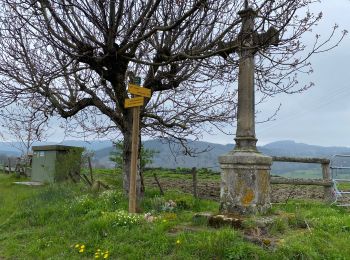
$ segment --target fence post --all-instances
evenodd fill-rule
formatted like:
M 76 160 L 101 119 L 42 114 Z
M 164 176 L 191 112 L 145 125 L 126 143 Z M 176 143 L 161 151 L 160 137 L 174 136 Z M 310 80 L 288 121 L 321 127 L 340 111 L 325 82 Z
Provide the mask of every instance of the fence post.
M 156 182 L 159 188 L 161 196 L 162 195 L 164 195 L 164 192 L 160 183 L 157 176 L 155 171 L 153 171 L 153 175 Z
M 90 156 L 87 157 L 89 170 L 91 182 L 92 184 L 94 182 L 93 173 L 92 167 L 91 160 Z
M 11 174 L 11 161 L 9 157 L 8 160 L 8 173 Z
M 197 192 L 197 172 L 196 167 L 194 167 L 192 168 L 192 172 L 193 188 L 193 194 L 194 198 L 197 198 L 198 197 Z
M 325 181 L 331 181 L 331 177 L 330 168 L 329 162 L 327 163 L 323 163 L 321 164 L 322 168 L 322 173 L 324 182 Z M 325 186 L 324 189 L 324 200 L 329 203 L 334 201 L 334 197 L 333 190 L 332 186 Z

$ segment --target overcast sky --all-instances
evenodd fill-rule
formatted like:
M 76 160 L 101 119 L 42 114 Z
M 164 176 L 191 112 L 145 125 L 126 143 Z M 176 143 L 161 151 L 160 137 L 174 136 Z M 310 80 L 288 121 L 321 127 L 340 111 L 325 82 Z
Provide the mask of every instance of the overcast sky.
M 258 107 L 261 112 L 258 116 L 257 121 L 264 119 L 272 113 L 281 102 L 282 107 L 274 121 L 256 125 L 256 135 L 258 139 L 258 145 L 262 145 L 270 142 L 281 140 L 292 140 L 305 143 L 326 146 L 350 146 L 350 35 L 348 35 L 338 47 L 328 52 L 315 55 L 311 60 L 313 65 L 314 73 L 306 76 L 300 76 L 299 80 L 301 85 L 312 82 L 316 85 L 307 91 L 300 94 L 289 95 L 283 94 L 278 95 Z M 323 20 L 312 33 L 313 36 L 316 33 L 326 36 L 330 33 L 333 26 L 338 23 L 340 29 L 339 32 L 344 29 L 350 31 L 350 0 L 324 0 L 319 4 L 315 4 L 313 11 L 323 11 Z M 223 144 L 234 143 L 233 136 L 227 136 L 219 133 L 216 135 L 204 135 L 203 140 L 210 142 Z M 62 139 L 62 135 L 57 128 L 56 134 L 51 137 L 52 141 Z
M 256 135 L 259 140 L 257 145 L 262 145 L 273 141 L 284 140 L 292 140 L 305 143 L 326 146 L 350 146 L 350 36 L 349 34 L 337 48 L 328 52 L 316 55 L 311 60 L 314 73 L 308 76 L 303 76 L 299 78 L 301 84 L 312 82 L 316 85 L 304 93 L 291 95 L 281 94 L 269 100 L 258 108 L 262 113 L 258 115 L 258 120 L 269 114 L 281 103 L 282 107 L 274 121 L 256 125 Z M 346 29 L 350 31 L 350 0 L 325 0 L 320 4 L 316 5 L 318 10 L 322 11 L 324 16 L 323 20 L 312 33 L 319 33 L 323 36 L 327 36 L 336 22 L 341 30 Z M 224 144 L 233 142 L 231 136 L 218 135 L 214 137 L 205 136 L 205 140 L 210 140 Z
M 311 60 L 313 65 L 314 73 L 308 76 L 303 76 L 299 78 L 300 84 L 303 85 L 312 81 L 316 86 L 301 94 L 288 95 L 284 94 L 278 95 L 257 108 L 262 112 L 258 116 L 258 121 L 265 118 L 270 115 L 281 103 L 282 107 L 274 121 L 256 125 L 256 135 L 258 139 L 258 145 L 262 145 L 270 142 L 281 140 L 292 140 L 305 143 L 326 146 L 346 146 L 350 147 L 350 35 L 348 35 L 336 49 L 314 56 Z M 344 29 L 350 31 L 350 0 L 323 0 L 320 4 L 314 5 L 315 11 L 322 11 L 324 16 L 323 20 L 313 32 L 313 34 L 318 33 L 324 36 L 328 35 L 336 22 L 342 31 Z M 234 143 L 233 136 L 226 136 L 222 134 L 215 135 L 204 135 L 203 140 L 210 142 L 223 144 Z M 53 141 L 59 141 L 63 139 L 62 131 L 58 128 L 52 129 L 54 133 L 49 139 Z M 74 139 L 72 138 L 66 137 L 66 139 Z

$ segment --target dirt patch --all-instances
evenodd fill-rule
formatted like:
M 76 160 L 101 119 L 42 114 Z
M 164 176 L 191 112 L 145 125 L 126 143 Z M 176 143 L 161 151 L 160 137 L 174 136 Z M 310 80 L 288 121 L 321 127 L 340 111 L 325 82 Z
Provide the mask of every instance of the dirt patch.
M 272 189 L 271 198 L 272 202 L 283 202 L 289 199 L 310 199 L 323 200 L 324 198 L 324 187 L 305 185 L 287 185 L 275 184 L 277 185 L 272 185 Z
M 219 198 L 220 191 L 220 187 L 218 182 L 211 181 L 207 181 L 205 182 L 199 182 L 197 188 L 197 193 L 200 198 L 210 199 L 214 200 L 218 200 Z M 191 193 L 192 193 L 193 190 L 192 185 L 192 181 L 190 180 L 176 179 L 163 179 L 159 178 L 159 181 L 164 191 L 171 189 L 177 189 L 184 192 Z M 155 180 L 146 178 L 145 183 L 146 187 L 151 187 L 158 188 L 157 184 Z

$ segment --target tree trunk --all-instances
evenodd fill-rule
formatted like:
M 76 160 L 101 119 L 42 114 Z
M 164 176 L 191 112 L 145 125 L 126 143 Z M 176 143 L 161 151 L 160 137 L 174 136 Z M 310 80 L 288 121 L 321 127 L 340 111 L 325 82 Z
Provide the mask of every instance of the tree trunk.
M 142 140 L 141 133 L 140 131 L 139 138 L 138 156 L 138 169 L 140 177 L 141 190 L 141 194 L 143 195 L 145 191 L 144 178 L 144 164 L 143 166 L 141 162 L 142 160 Z
M 130 122 L 130 127 L 126 128 L 128 129 L 123 134 L 124 139 L 123 152 L 123 188 L 125 193 L 128 194 L 129 190 L 130 180 L 131 156 L 132 151 L 131 147 L 132 147 L 132 120 L 128 120 Z M 139 158 L 138 161 L 138 165 L 137 169 L 138 169 L 136 181 L 137 186 L 136 188 L 137 198 L 142 198 L 144 194 L 144 188 L 141 181 L 140 171 L 140 167 Z

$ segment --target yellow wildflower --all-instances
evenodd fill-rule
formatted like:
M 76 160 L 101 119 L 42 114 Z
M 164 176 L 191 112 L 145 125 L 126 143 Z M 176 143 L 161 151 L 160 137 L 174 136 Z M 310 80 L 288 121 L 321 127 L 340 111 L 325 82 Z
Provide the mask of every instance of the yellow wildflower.
M 109 256 L 108 252 L 107 254 L 106 252 L 103 256 L 104 259 L 107 259 Z
M 79 251 L 79 253 L 83 253 L 84 252 L 84 248 L 81 248 Z
M 176 242 L 176 244 L 180 244 L 182 242 L 178 239 Z
M 76 243 L 75 248 L 79 248 L 80 246 L 81 245 L 77 244 Z
M 81 249 L 85 249 L 85 245 L 81 245 L 80 247 Z

